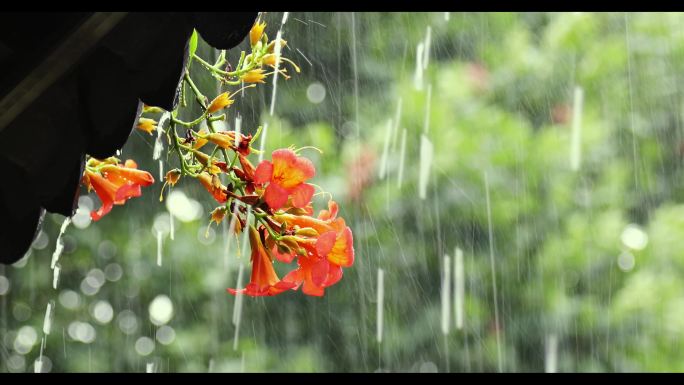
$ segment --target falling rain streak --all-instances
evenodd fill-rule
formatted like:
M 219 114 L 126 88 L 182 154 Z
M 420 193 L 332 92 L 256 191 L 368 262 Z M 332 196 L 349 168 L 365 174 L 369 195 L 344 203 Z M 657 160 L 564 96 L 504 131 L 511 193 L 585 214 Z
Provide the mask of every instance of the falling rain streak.
M 430 176 L 431 166 L 434 154 L 433 155 L 434 149 L 432 144 L 425 134 L 421 134 L 420 153 L 420 161 L 419 184 L 419 196 L 421 200 L 425 200 L 427 197 L 427 189 Z
M 677 54 L 684 41 L 682 15 L 563 13 L 542 16 L 466 14 L 443 12 L 428 14 L 307 14 L 282 12 L 262 14 L 275 54 L 275 75 L 257 92 L 241 90 L 243 99 L 229 108 L 217 129 L 248 133 L 259 123 L 262 127 L 249 160 L 256 166 L 279 147 L 315 146 L 325 153 L 310 157 L 316 168 L 314 214 L 325 208 L 328 188 L 354 237 L 355 261 L 340 283 L 326 288 L 324 298 L 306 297 L 301 287 L 274 298 L 226 294 L 226 287 L 246 288 L 252 267 L 248 231 L 237 231 L 237 213 L 256 225 L 249 206 L 239 201 L 218 226 L 210 222 L 210 211 L 218 205 L 202 189 L 189 186 L 187 172 L 167 194 L 188 194 L 180 209 L 142 204 L 146 197 L 99 222 L 89 216 L 103 203 L 96 192 L 82 192 L 74 219 L 47 215 L 26 256 L 11 266 L 0 266 L 0 371 L 18 372 L 107 371 L 317 371 L 385 371 L 410 372 L 461 371 L 677 371 L 676 329 L 681 279 L 672 271 L 681 242 L 682 197 L 678 194 L 684 145 L 681 130 L 684 56 Z M 137 135 L 116 155 L 137 160 L 164 183 L 164 170 L 183 166 L 164 155 L 170 114 L 164 111 L 158 119 L 156 136 Z M 164 292 L 174 298 L 177 315 L 173 322 L 158 324 L 145 312 L 148 294 Z M 231 87 L 208 76 L 196 83 L 209 99 Z M 303 68 L 292 81 L 280 80 L 286 56 Z M 273 265 L 280 281 L 298 265 L 275 260 Z M 202 42 L 198 51 L 213 59 L 221 55 Z M 322 99 L 310 97 L 307 86 L 322 90 Z M 237 188 L 222 174 L 222 184 Z M 113 359 L 101 354 L 121 351 Z M 239 55 L 228 55 L 233 66 Z
M 43 332 L 45 335 L 49 335 L 51 331 L 53 319 L 54 319 L 55 302 L 54 300 L 50 300 L 47 305 L 44 318 L 43 327 Z
M 494 307 L 495 321 L 495 331 L 497 351 L 497 364 L 499 373 L 503 371 L 502 364 L 502 357 L 500 333 L 501 325 L 499 321 L 498 296 L 495 262 L 494 257 L 494 246 L 491 211 L 490 192 L 489 181 L 487 171 L 484 175 L 486 199 L 487 218 L 488 226 L 489 249 L 490 263 L 492 282 L 492 287 Z
M 159 160 L 161 156 L 163 149 L 163 140 L 162 142 L 163 134 L 163 126 L 165 122 L 169 120 L 170 114 L 169 112 L 164 112 L 160 118 L 158 123 L 157 134 L 155 141 L 153 152 L 153 160 Z
M 387 123 L 384 143 L 380 167 L 379 175 L 380 179 L 385 179 L 387 171 L 387 166 L 389 154 L 390 142 L 391 137 L 392 133 L 392 127 L 393 127 L 391 118 Z
M 545 373 L 557 373 L 557 358 L 558 342 L 556 334 L 552 334 L 547 336 L 546 340 L 545 353 Z
M 400 189 L 403 183 L 403 179 L 405 160 L 406 148 L 407 130 L 403 128 L 402 133 L 401 146 L 399 162 L 399 166 L 397 178 L 397 185 Z
M 275 107 L 278 73 L 279 69 L 281 52 L 282 48 L 281 46 L 282 34 L 282 29 L 279 29 L 276 36 L 275 44 L 274 48 L 275 62 L 273 78 L 272 92 L 270 108 L 269 113 L 270 116 L 273 116 Z
M 157 266 L 162 266 L 163 237 L 163 233 L 161 231 L 157 231 Z
M 60 231 L 57 238 L 56 243 L 55 250 L 53 253 L 51 261 L 51 268 L 54 269 L 60 257 L 64 247 L 62 237 L 71 222 L 71 217 L 66 217 L 63 222 L 60 228 Z
M 243 294 L 238 291 L 235 295 L 232 322 L 235 328 L 234 334 L 233 345 L 233 350 L 237 351 L 239 339 L 239 333 L 242 315 Z M 244 271 L 244 264 L 240 262 L 236 286 L 236 290 L 242 289 L 242 283 Z
M 450 330 L 450 318 L 451 310 L 450 312 L 451 298 L 451 265 L 450 256 L 445 255 L 443 259 L 443 272 L 442 276 L 441 299 L 441 330 L 444 335 L 448 335 Z
M 463 262 L 463 251 L 457 247 L 455 251 L 454 268 L 454 299 L 455 321 L 455 325 L 458 330 L 462 330 L 464 325 L 465 278 Z
M 384 272 L 382 268 L 378 268 L 377 277 L 377 330 L 376 339 L 378 343 L 382 343 L 383 335 L 384 309 Z
M 265 149 L 266 139 L 268 132 L 268 122 L 264 122 L 261 134 L 261 138 L 258 157 L 258 161 L 260 162 L 263 160 L 264 156 Z
M 581 141 L 582 121 L 583 99 L 583 89 L 577 85 L 574 90 L 573 106 L 572 129 L 570 159 L 571 171 L 577 171 L 580 169 L 581 159 Z

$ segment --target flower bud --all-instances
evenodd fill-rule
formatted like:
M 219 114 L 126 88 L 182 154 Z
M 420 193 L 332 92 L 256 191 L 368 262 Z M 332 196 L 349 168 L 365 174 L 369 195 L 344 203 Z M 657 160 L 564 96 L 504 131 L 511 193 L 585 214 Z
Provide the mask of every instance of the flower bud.
M 250 41 L 250 45 L 253 46 L 258 42 L 261 40 L 266 24 L 265 22 L 256 22 L 251 29 L 249 33 Z
M 233 104 L 234 100 L 230 98 L 228 91 L 219 95 L 212 100 L 211 104 L 207 107 L 207 112 L 211 114 Z
M 318 237 L 319 233 L 314 229 L 310 227 L 306 227 L 304 228 L 296 229 L 295 234 L 299 236 L 312 237 Z
M 138 123 L 136 127 L 142 131 L 149 133 L 151 135 L 156 129 L 157 122 L 155 120 L 146 118 L 139 118 Z
M 265 83 L 263 79 L 266 77 L 266 76 L 263 69 L 254 69 L 249 71 L 241 76 L 241 80 L 245 82 L 246 83 Z

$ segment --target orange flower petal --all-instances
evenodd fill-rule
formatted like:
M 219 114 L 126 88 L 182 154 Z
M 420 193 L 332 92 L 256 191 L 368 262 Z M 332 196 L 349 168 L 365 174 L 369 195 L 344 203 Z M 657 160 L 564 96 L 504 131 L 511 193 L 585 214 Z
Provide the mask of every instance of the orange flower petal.
M 350 267 L 354 261 L 353 241 L 351 229 L 347 227 L 339 233 L 331 232 L 325 233 L 320 236 L 316 244 L 316 249 L 320 256 L 325 257 L 332 263 L 344 267 Z M 334 242 L 331 242 L 334 234 L 335 237 Z
M 277 210 L 284 206 L 287 202 L 289 194 L 287 190 L 284 189 L 277 184 L 271 182 L 267 187 L 264 194 L 264 198 L 269 207 L 273 209 L 273 210 Z
M 115 204 L 121 205 L 125 203 L 125 201 L 131 198 L 137 197 L 141 196 L 141 189 L 140 185 L 136 184 L 128 184 L 120 187 L 117 191 L 115 197 Z
M 300 208 L 304 208 L 310 203 L 312 198 L 315 191 L 314 187 L 309 184 L 303 183 L 298 186 L 294 188 L 291 194 L 292 198 L 292 203 L 294 207 Z
M 321 258 L 321 259 L 314 263 L 311 268 L 311 275 L 312 281 L 314 285 L 322 287 L 327 279 L 330 264 L 325 258 Z
M 254 182 L 258 184 L 262 184 L 266 183 L 270 181 L 273 173 L 273 165 L 270 161 L 264 160 L 259 163 L 255 171 Z
M 334 231 L 329 231 L 320 235 L 316 242 L 316 245 L 315 245 L 318 255 L 325 257 L 331 252 L 335 244 L 337 237 L 337 233 Z
M 112 207 L 114 203 L 117 190 L 117 186 L 98 174 L 88 172 L 87 174 L 91 185 L 102 202 L 102 206 L 96 211 L 91 211 L 91 217 L 95 222 L 111 211 Z
M 291 149 L 281 149 L 273 151 L 272 155 L 273 169 L 272 182 L 277 183 L 286 189 L 291 189 L 311 178 L 315 175 L 315 169 L 311 161 L 302 157 L 298 157 Z
M 330 220 L 336 218 L 339 209 L 337 204 L 334 200 L 329 200 L 328 203 L 328 210 L 322 210 L 319 212 L 318 219 L 326 220 Z

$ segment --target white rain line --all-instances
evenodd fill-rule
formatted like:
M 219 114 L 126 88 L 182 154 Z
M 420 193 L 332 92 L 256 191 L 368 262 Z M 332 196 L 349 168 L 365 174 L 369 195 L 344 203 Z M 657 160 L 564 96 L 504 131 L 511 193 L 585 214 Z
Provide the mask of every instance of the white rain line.
M 309 21 L 320 26 L 324 28 L 327 28 L 327 26 L 323 24 L 310 19 L 307 21 Z
M 463 329 L 464 321 L 464 309 L 465 305 L 464 301 L 465 297 L 465 282 L 464 275 L 463 252 L 458 246 L 455 251 L 454 270 L 454 297 L 455 319 L 456 328 L 459 330 Z
M 235 121 L 235 126 L 234 130 L 236 134 L 235 133 L 234 145 L 237 149 L 238 147 L 240 142 L 239 137 L 241 133 L 241 125 L 242 119 L 238 112 L 236 116 Z
M 120 149 L 117 149 L 116 151 L 116 155 L 117 157 L 121 156 L 121 152 L 122 153 Z
M 387 181 L 385 184 L 385 189 L 386 195 L 385 200 L 386 206 L 386 210 L 389 214 L 391 208 L 390 203 L 391 199 L 390 198 L 390 182 L 389 177 Z
M 43 328 L 43 332 L 45 335 L 49 335 L 51 331 L 52 323 L 54 315 L 55 304 L 55 300 L 50 300 L 47 305 L 44 319 Z
M 214 364 L 214 360 L 213 358 L 209 360 L 208 369 L 208 373 L 213 373 Z
M 295 20 L 305 25 L 307 25 L 309 24 L 297 18 L 293 17 L 293 20 Z
M 284 11 L 283 16 L 281 23 L 281 26 L 285 24 L 288 18 L 289 14 L 289 12 L 285 12 Z
M 61 269 L 61 266 L 58 262 L 53 269 L 53 289 L 57 289 L 57 288 L 59 281 Z
M 404 128 L 402 131 L 402 137 L 400 153 L 400 161 L 399 165 L 397 183 L 398 183 L 398 187 L 401 188 L 403 181 L 404 168 L 405 158 L 406 144 L 407 134 L 407 130 Z
M 444 12 L 444 18 L 446 22 L 447 20 L 447 23 L 450 19 L 450 12 Z
M 40 358 L 34 362 L 34 373 L 40 373 L 42 372 L 43 364 L 42 358 Z
M 71 222 L 71 217 L 66 217 L 62 223 L 56 242 L 56 246 L 52 256 L 51 263 L 51 269 L 54 269 L 60 257 L 63 250 L 64 245 L 63 244 L 62 237 Z
M 416 64 L 414 76 L 414 88 L 417 90 L 421 90 L 423 87 L 423 66 L 422 62 L 423 58 L 424 43 L 420 42 L 416 48 Z
M 311 65 L 309 66 L 313 66 L 312 62 L 297 48 L 296 47 L 296 51 Z
M 260 152 L 258 155 L 258 158 L 259 164 L 263 159 L 264 154 L 266 138 L 268 130 L 268 124 L 267 122 L 263 124 L 262 132 L 261 133 Z
M 429 131 L 430 122 L 431 102 L 432 84 L 428 84 L 427 91 L 424 122 L 424 132 L 426 135 Z
M 157 127 L 157 138 L 156 136 L 153 152 L 153 160 L 159 160 L 163 149 L 162 136 L 163 132 L 162 128 L 165 122 L 169 119 L 170 113 L 165 111 L 160 118 Z
M 162 266 L 162 250 L 163 244 L 162 233 L 161 231 L 157 231 L 157 266 Z
M 502 356 L 499 327 L 500 329 L 499 317 L 496 275 L 494 257 L 493 232 L 492 228 L 491 209 L 488 175 L 485 170 L 484 176 L 486 197 L 486 204 L 488 224 L 489 249 L 490 253 L 490 263 L 492 278 L 492 285 L 494 305 L 495 315 L 496 345 L 497 343 L 497 355 L 498 371 L 502 373 Z
M 247 250 L 248 237 L 249 231 L 243 231 L 243 236 L 241 246 L 239 250 L 238 251 L 238 259 L 244 251 Z M 251 212 L 251 206 L 247 206 L 247 209 L 245 215 L 245 221 L 246 225 L 244 226 L 247 228 L 249 223 L 249 219 Z
M 441 293 L 441 328 L 442 332 L 445 336 L 449 334 L 450 325 L 451 285 L 451 262 L 449 256 L 445 254 L 443 261 L 443 271 Z
M 164 167 L 163 160 L 160 159 L 159 162 L 159 181 L 164 180 Z
M 423 53 L 424 55 L 422 60 L 423 70 L 426 70 L 428 66 L 429 62 L 430 55 L 431 41 L 431 27 L 427 25 L 426 34 L 424 45 L 424 49 Z
M 401 117 L 403 100 L 400 96 L 397 103 L 397 108 L 395 113 L 394 124 L 392 130 L 392 141 L 391 148 L 393 152 L 395 151 L 399 128 Z
M 172 216 L 171 212 L 168 212 L 169 218 L 169 230 L 170 240 L 174 240 L 175 238 L 175 225 L 173 215 Z
M 44 335 L 41 339 L 41 345 L 40 350 L 39 357 L 34 364 L 34 373 L 40 373 L 42 372 L 43 364 L 43 354 L 45 346 L 46 341 L 46 337 Z
M 242 282 L 244 271 L 244 264 L 240 262 L 239 266 L 237 279 L 236 286 L 236 291 L 242 290 L 241 289 Z M 238 300 L 237 293 L 236 295 L 236 300 L 234 303 L 234 305 L 232 317 L 232 322 L 236 327 L 239 318 L 238 313 L 242 310 L 238 308 L 239 304 L 237 298 Z
M 574 87 L 573 108 L 572 129 L 571 134 L 570 159 L 571 171 L 579 171 L 581 160 L 581 137 L 582 123 L 583 95 L 583 89 L 579 86 Z
M 271 103 L 270 108 L 270 113 L 269 111 L 270 116 L 273 116 L 275 104 L 277 88 L 277 83 L 281 52 L 282 48 L 281 46 L 282 34 L 282 29 L 279 29 L 277 33 L 276 38 L 274 50 L 275 58 L 276 58 L 275 63 L 275 67 L 273 75 L 273 82 Z
M 153 362 L 150 362 L 146 363 L 146 373 L 155 373 L 155 363 Z
M 434 149 L 433 145 L 424 133 L 421 136 L 420 155 L 419 192 L 419 196 L 421 200 L 425 200 L 427 196 L 427 189 L 429 178 Z
M 387 166 L 389 153 L 390 139 L 392 132 L 393 125 L 392 123 L 392 119 L 388 119 L 383 148 L 383 151 L 381 159 L 379 174 L 380 179 L 385 179 L 387 172 Z
M 228 238 L 226 244 L 226 252 L 224 258 L 224 268 L 228 270 L 228 266 L 230 254 L 232 239 L 233 239 L 232 235 L 234 232 L 236 224 L 237 216 L 239 208 L 237 202 L 235 202 L 228 228 L 226 235 Z
M 382 343 L 383 334 L 384 312 L 384 272 L 382 268 L 378 268 L 377 277 L 377 332 L 376 339 L 378 343 Z
M 547 336 L 546 340 L 545 353 L 545 373 L 557 373 L 557 357 L 558 343 L 556 334 L 552 334 Z
M 238 341 L 241 318 L 242 312 L 243 294 L 237 291 L 233 312 L 233 323 L 235 327 L 234 339 L 233 344 L 233 350 L 236 351 L 238 346 Z M 241 288 L 244 271 L 244 265 L 240 262 L 239 268 L 236 290 L 240 290 Z

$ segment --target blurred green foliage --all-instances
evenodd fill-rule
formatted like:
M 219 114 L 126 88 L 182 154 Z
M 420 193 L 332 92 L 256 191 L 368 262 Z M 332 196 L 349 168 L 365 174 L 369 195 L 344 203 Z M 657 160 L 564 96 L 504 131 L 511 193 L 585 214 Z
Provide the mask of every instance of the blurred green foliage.
M 234 299 L 224 289 L 235 286 L 240 264 L 244 265 L 243 285 L 249 276 L 248 256 L 236 256 L 236 243 L 226 254 L 226 227 L 214 227 L 205 235 L 212 203 L 201 189 L 182 182 L 174 188 L 202 205 L 200 218 L 174 221 L 175 240 L 169 240 L 167 204 L 158 202 L 160 182 L 94 225 L 67 229 L 59 290 L 53 290 L 49 264 L 62 217 L 47 215 L 43 229 L 48 243 L 34 245 L 29 258 L 0 270 L 10 287 L 0 298 L 0 371 L 30 371 L 39 355 L 45 305 L 55 299 L 57 312 L 44 351 L 53 371 L 143 371 L 153 362 L 157 371 L 497 371 L 542 371 L 549 367 L 555 340 L 558 371 L 684 371 L 684 353 L 679 349 L 684 328 L 684 213 L 682 117 L 684 73 L 684 15 L 603 13 L 461 14 L 374 14 L 291 13 L 282 33 L 289 45 L 284 54 L 299 63 L 303 71 L 288 81 L 279 78 L 275 116 L 270 116 L 271 86 L 250 90 L 229 110 L 229 129 L 238 110 L 243 118 L 242 128 L 254 133 L 259 124 L 267 123 L 266 154 L 277 147 L 315 145 L 324 152 L 305 151 L 318 168 L 314 182 L 332 193 L 354 232 L 356 263 L 321 299 L 292 292 L 271 298 L 245 298 L 235 348 Z M 456 246 L 464 250 L 465 314 L 463 330 L 454 328 L 452 313 L 449 335 L 442 335 L 440 292 L 444 254 L 454 257 Z M 154 338 L 159 328 L 149 320 L 149 303 L 160 294 L 172 300 L 174 339 L 168 345 Z M 570 166 L 574 87 L 582 87 L 584 98 L 581 129 L 581 167 L 575 172 Z M 156 175 L 159 166 L 151 158 L 153 138 L 135 132 L 122 152 Z M 426 200 L 418 199 L 421 134 L 435 146 Z M 84 279 L 96 269 L 111 273 L 115 263 L 124 271 L 120 279 L 107 281 L 91 296 L 82 291 Z M 425 38 L 430 25 L 430 56 L 421 90 L 415 88 L 416 48 Z M 377 268 L 385 270 L 383 343 L 376 342 Z M 486 197 L 489 193 L 499 325 L 495 321 Z M 97 334 L 92 343 L 81 342 L 68 331 L 74 321 L 90 323 Z M 104 299 L 114 309 L 112 321 L 98 322 L 92 306 Z M 386 177 L 379 176 L 389 118 L 397 128 L 388 144 Z M 315 81 L 323 85 L 327 94 L 322 103 L 313 103 L 306 93 Z M 283 14 L 266 14 L 268 35 L 273 39 Z M 156 342 L 150 355 L 142 355 L 135 345 L 145 336 Z M 198 85 L 211 96 L 222 90 L 207 76 Z M 403 183 L 399 185 L 401 134 L 406 129 Z M 156 265 L 158 229 L 164 230 L 162 267 Z M 213 60 L 217 54 L 200 39 L 197 53 Z M 425 128 L 428 83 L 431 87 L 429 126 Z M 327 198 L 318 195 L 314 204 L 323 209 Z M 397 103 L 402 103 L 400 122 L 396 122 Z M 135 313 L 136 327 L 130 327 L 130 312 Z M 21 327 L 34 327 L 36 338 Z M 237 61 L 238 49 L 228 59 Z

